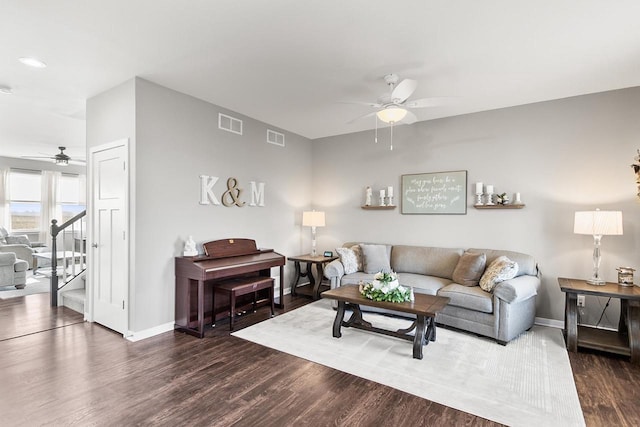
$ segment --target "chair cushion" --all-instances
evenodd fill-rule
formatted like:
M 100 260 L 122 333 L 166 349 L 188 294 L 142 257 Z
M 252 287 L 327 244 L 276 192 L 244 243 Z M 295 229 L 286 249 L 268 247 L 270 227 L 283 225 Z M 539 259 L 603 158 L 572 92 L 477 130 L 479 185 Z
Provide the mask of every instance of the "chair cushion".
M 485 291 L 478 286 L 464 286 L 456 283 L 452 283 L 439 290 L 437 295 L 450 298 L 449 305 L 486 313 L 493 313 L 493 298 L 491 294 Z

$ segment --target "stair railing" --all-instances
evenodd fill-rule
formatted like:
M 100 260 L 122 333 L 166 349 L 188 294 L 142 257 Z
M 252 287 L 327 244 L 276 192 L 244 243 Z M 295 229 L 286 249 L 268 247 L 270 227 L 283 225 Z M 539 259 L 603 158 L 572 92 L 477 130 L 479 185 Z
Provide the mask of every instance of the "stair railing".
M 58 291 L 61 289 L 75 277 L 82 273 L 86 268 L 86 245 L 84 225 L 82 218 L 86 216 L 86 210 L 84 210 L 58 227 L 56 219 L 52 219 L 51 231 L 52 243 L 50 294 L 51 306 L 58 306 Z M 73 241 L 71 251 L 67 251 L 67 231 L 70 231 Z M 62 232 L 62 250 L 58 254 L 57 245 L 57 237 Z M 61 271 L 58 271 L 58 260 L 61 260 Z M 79 251 L 76 253 L 76 244 L 79 239 Z M 62 276 L 62 286 L 58 285 Z

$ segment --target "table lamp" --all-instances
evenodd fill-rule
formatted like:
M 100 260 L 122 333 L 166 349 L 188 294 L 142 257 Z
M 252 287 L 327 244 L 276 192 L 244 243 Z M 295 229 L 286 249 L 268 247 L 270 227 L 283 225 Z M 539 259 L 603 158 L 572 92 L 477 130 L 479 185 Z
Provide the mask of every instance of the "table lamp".
M 316 245 L 316 227 L 321 227 L 325 226 L 325 212 L 308 211 L 304 211 L 303 214 L 302 226 L 310 226 L 312 230 L 312 251 L 311 256 L 317 256 Z
M 586 282 L 593 285 L 604 285 L 605 281 L 599 276 L 599 268 L 601 259 L 600 244 L 603 235 L 623 235 L 622 215 L 622 211 L 602 211 L 597 209 L 594 211 L 581 211 L 575 212 L 574 229 L 574 234 L 583 234 L 592 235 L 594 239 L 594 249 L 593 256 L 594 270 L 593 277 Z

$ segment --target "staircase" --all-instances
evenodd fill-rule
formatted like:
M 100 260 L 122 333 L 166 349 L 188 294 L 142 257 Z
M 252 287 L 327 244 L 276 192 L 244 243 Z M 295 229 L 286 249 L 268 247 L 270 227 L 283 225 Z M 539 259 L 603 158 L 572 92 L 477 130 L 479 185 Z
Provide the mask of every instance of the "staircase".
M 85 210 L 60 226 L 57 225 L 57 220 L 53 219 L 51 227 L 52 247 L 50 278 L 50 288 L 51 306 L 63 305 L 84 314 L 85 288 L 85 282 L 87 262 L 86 251 L 86 244 L 83 218 L 87 215 Z M 58 250 L 58 236 L 60 236 L 62 250 Z M 67 242 L 70 236 L 73 242 Z

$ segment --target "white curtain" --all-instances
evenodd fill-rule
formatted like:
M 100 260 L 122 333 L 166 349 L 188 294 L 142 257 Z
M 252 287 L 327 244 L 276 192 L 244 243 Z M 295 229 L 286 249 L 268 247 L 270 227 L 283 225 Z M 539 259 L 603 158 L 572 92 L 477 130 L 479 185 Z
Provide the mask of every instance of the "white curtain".
M 41 231 L 39 240 L 46 243 L 47 247 L 51 247 L 52 241 L 50 230 L 52 218 L 58 220 L 58 225 L 62 225 L 62 210 L 58 200 L 60 178 L 62 174 L 57 171 L 42 171 L 42 191 L 41 195 L 42 199 Z
M 9 168 L 5 169 L 0 169 L 0 225 L 4 226 L 9 231 L 11 227 L 10 225 L 9 190 Z

